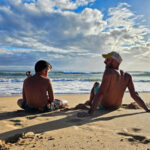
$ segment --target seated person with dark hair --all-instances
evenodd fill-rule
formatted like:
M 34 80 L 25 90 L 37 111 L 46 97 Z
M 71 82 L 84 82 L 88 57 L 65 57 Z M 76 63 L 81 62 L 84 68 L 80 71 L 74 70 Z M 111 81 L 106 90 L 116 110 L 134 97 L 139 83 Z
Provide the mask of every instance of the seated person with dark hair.
M 54 100 L 54 95 L 51 81 L 48 77 L 48 73 L 52 67 L 49 63 L 43 60 L 39 60 L 35 65 L 35 73 L 33 76 L 29 73 L 26 73 L 27 77 L 28 76 L 25 80 L 23 86 L 23 99 L 19 99 L 18 101 L 18 105 L 22 108 L 26 110 L 24 111 L 31 112 L 38 111 L 43 112 L 50 111 L 57 108 L 61 108 L 68 104 L 67 103 L 67 102 L 59 100 Z

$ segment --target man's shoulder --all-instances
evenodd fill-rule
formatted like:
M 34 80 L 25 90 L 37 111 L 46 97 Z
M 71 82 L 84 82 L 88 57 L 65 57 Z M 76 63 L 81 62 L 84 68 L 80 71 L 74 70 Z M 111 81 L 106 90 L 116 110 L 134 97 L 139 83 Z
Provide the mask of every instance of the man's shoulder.
M 104 72 L 105 77 L 106 76 L 110 76 L 115 75 L 118 73 L 123 76 L 128 77 L 126 78 L 130 78 L 131 77 L 130 73 L 126 72 L 122 70 L 117 70 L 110 68 L 106 68 Z M 121 73 L 119 73 L 119 72 L 120 72 Z
M 40 79 L 46 82 L 50 82 L 51 80 L 49 78 L 40 76 Z
M 34 80 L 35 82 L 35 80 L 40 81 L 46 82 L 50 82 L 50 80 L 51 79 L 40 76 L 32 75 L 34 76 L 28 77 L 23 81 L 25 82 L 29 82 Z
M 126 72 L 125 72 L 122 70 L 120 70 L 120 74 L 122 78 L 123 77 L 126 81 L 132 80 L 132 77 L 130 73 Z
M 115 73 L 115 70 L 110 68 L 106 68 L 104 72 L 104 75 L 111 75 Z
M 126 77 L 131 77 L 131 74 L 128 72 L 126 72 L 122 70 L 120 70 L 121 74 L 122 74 Z
M 45 78 L 45 81 L 50 82 L 51 82 L 51 79 L 49 78 Z
M 31 77 L 27 77 L 24 81 L 24 82 L 28 82 L 29 81 Z

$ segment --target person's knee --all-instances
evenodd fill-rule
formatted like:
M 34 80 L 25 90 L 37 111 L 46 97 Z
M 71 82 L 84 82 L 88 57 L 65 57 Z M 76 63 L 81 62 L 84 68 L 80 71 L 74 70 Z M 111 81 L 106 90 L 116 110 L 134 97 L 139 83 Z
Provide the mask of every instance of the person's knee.
M 23 99 L 19 99 L 17 102 L 18 106 L 22 107 L 23 101 Z
M 101 84 L 99 82 L 95 82 L 94 85 L 94 87 L 99 86 Z
M 93 91 L 94 97 L 96 95 L 98 91 L 100 86 L 99 82 L 95 82 L 93 89 Z

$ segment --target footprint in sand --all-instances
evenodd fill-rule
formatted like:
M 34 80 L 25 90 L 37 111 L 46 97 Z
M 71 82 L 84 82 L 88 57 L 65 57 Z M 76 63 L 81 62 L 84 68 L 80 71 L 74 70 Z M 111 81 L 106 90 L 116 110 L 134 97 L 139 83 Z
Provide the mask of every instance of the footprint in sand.
M 17 128 L 23 125 L 22 121 L 23 122 L 26 120 L 22 119 L 24 120 L 18 119 L 12 119 L 7 121 L 10 121 L 8 122 L 10 123 L 7 122 L 7 126 L 15 128 Z
M 117 134 L 130 137 L 128 139 L 128 141 L 134 143 L 132 142 L 139 143 L 146 144 L 150 143 L 150 139 L 144 136 L 131 134 L 127 133 L 120 132 Z
M 138 128 L 133 128 L 131 129 L 135 132 L 138 132 L 142 130 Z
M 129 104 L 122 104 L 122 106 L 120 107 L 127 109 L 140 109 L 140 108 L 137 103 L 133 102 Z
M 139 105 L 135 102 L 133 102 L 129 104 L 122 104 L 121 107 L 127 109 L 141 109 Z M 147 107 L 150 108 L 150 103 L 146 103 Z
M 18 127 L 19 126 L 15 126 L 14 123 L 8 120 L 9 121 L 3 121 L 3 122 L 5 125 L 7 129 L 17 129 Z
M 21 120 L 9 120 L 9 121 L 13 122 L 15 126 L 21 125 Z
M 28 120 L 34 119 L 38 116 L 29 116 L 25 118 L 29 119 Z

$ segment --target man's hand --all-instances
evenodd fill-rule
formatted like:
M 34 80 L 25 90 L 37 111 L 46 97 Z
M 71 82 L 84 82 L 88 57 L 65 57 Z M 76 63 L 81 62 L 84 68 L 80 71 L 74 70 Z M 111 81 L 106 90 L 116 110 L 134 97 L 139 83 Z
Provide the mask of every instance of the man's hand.
M 32 76 L 31 71 L 27 71 L 26 74 L 27 77 L 31 77 Z
M 146 112 L 150 112 L 149 108 L 147 111 L 146 109 Z
M 91 104 L 90 100 L 87 100 L 85 103 L 85 105 L 87 105 L 91 106 Z

